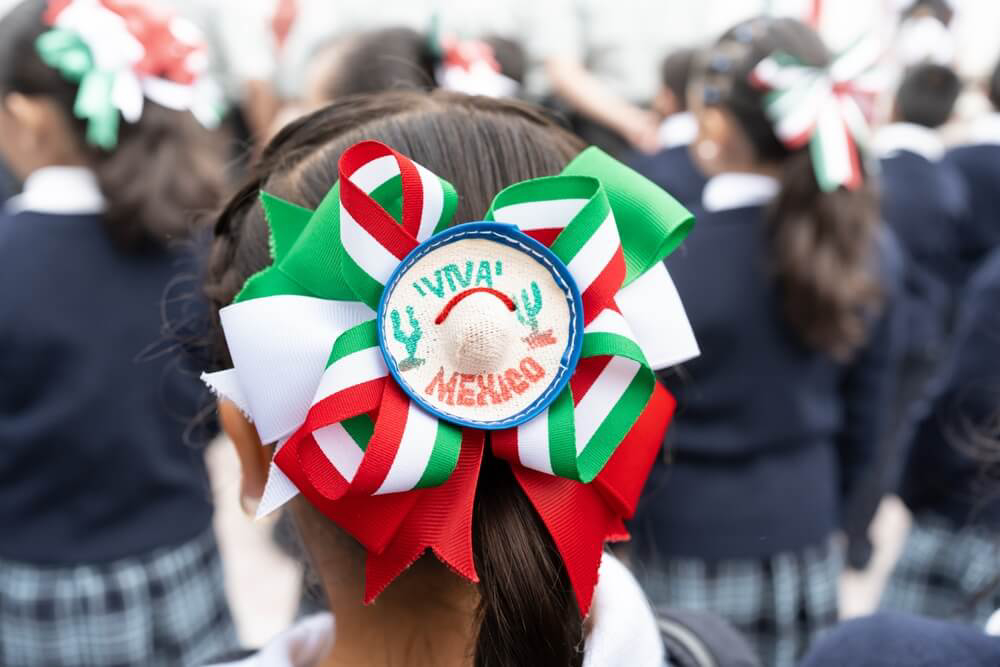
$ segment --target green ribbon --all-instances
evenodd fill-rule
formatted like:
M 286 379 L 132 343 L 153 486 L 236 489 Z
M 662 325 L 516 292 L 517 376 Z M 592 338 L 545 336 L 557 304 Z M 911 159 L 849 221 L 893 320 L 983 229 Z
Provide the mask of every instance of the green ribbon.
M 55 28 L 40 35 L 36 42 L 36 49 L 43 62 L 59 71 L 63 78 L 79 85 L 73 111 L 76 117 L 87 121 L 86 140 L 91 144 L 107 150 L 112 150 L 117 146 L 120 121 L 120 113 L 113 103 L 112 95 L 115 82 L 115 72 L 98 70 L 91 49 L 77 32 L 61 28 Z
M 335 184 L 314 212 L 262 192 L 261 200 L 272 235 L 272 265 L 249 279 L 234 302 L 282 294 L 294 294 L 334 300 L 358 301 L 343 277 L 343 248 L 340 241 L 339 211 L 339 186 Z M 680 244 L 695 222 L 691 213 L 658 186 L 597 148 L 591 146 L 567 165 L 560 176 L 584 176 L 598 180 L 606 193 L 617 223 L 627 269 L 625 284 L 629 284 L 662 260 Z M 401 217 L 402 188 L 399 179 L 395 179 L 391 188 L 381 188 L 372 197 L 399 221 Z M 539 185 L 556 188 L 573 186 L 576 179 L 555 178 L 537 180 Z
M 695 221 L 692 214 L 663 189 L 598 148 L 591 146 L 569 163 L 561 175 L 587 176 L 598 179 L 604 187 L 617 223 L 627 269 L 625 285 L 629 284 L 671 253 L 686 237 Z

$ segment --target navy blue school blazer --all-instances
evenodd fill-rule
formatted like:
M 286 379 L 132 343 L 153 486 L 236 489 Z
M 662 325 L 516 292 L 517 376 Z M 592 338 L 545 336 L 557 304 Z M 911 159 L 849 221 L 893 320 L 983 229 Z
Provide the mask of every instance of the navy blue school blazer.
M 880 240 L 877 269 L 883 280 L 887 309 L 871 324 L 870 337 L 851 363 L 841 363 L 804 345 L 784 317 L 780 292 L 771 275 L 764 206 L 746 207 L 710 212 L 694 206 L 698 222 L 684 242 L 666 261 L 700 345 L 701 355 L 680 369 L 660 376 L 679 404 L 664 447 L 668 461 L 655 465 L 633 524 L 635 556 L 645 564 L 661 558 L 756 559 L 825 544 L 840 522 L 842 506 L 875 458 L 875 446 L 886 429 L 887 406 L 893 394 L 895 313 L 902 267 L 898 246 L 888 229 Z
M 0 559 L 43 565 L 69 566 L 146 555 L 156 548 L 180 545 L 211 528 L 212 502 L 202 451 L 185 444 L 183 435 L 204 396 L 194 368 L 183 369 L 179 357 L 166 346 L 163 314 L 174 309 L 164 305 L 168 286 L 179 273 L 193 273 L 183 255 L 172 252 L 124 253 L 112 244 L 100 215 L 26 212 L 0 215 L 0 533 Z
M 901 497 L 913 513 L 931 513 L 948 518 L 958 527 L 972 523 L 1000 528 L 1000 499 L 994 476 L 992 484 L 984 482 L 989 471 L 985 463 L 969 453 L 974 442 L 993 437 L 989 424 L 1000 414 L 1000 247 L 987 257 L 979 271 L 969 281 L 961 309 L 950 361 L 934 383 L 934 397 L 930 411 L 917 426 L 906 462 L 900 493 Z
M 799 667 L 895 667 L 912 666 L 933 667 L 995 667 L 1000 664 L 1000 638 L 986 635 L 980 627 L 901 614 L 882 613 L 877 615 L 851 620 L 824 634 L 814 645 Z
M 678 202 L 687 207 L 700 204 L 703 190 L 707 179 L 694 162 L 688 145 L 679 145 L 664 149 L 654 155 L 634 154 L 625 160 L 629 166 L 652 181 L 672 195 Z
M 992 249 L 1000 245 L 1000 175 L 1000 144 L 972 144 L 954 148 L 947 153 L 945 160 L 959 172 L 964 180 L 969 194 L 969 215 L 960 237 L 960 250 L 966 276 L 970 275 Z
M 894 231 L 906 256 L 906 265 L 902 307 L 906 321 L 907 349 L 916 352 L 935 353 L 943 347 L 947 334 L 955 295 L 967 277 L 967 268 L 962 258 L 961 239 L 969 214 L 969 198 L 962 176 L 954 166 L 944 161 L 932 161 L 910 150 L 900 150 L 883 159 L 880 183 L 882 217 Z

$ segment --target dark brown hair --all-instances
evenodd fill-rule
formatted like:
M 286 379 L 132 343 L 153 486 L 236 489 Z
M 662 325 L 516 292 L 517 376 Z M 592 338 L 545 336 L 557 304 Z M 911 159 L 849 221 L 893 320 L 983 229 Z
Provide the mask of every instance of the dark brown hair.
M 682 48 L 674 51 L 665 57 L 660 68 L 661 85 L 672 93 L 676 100 L 678 111 L 686 111 L 688 107 L 687 91 L 698 53 L 696 49 L 690 48 Z
M 936 19 L 946 26 L 950 25 L 954 17 L 955 13 L 953 6 L 948 0 L 915 0 L 900 13 L 900 21 L 904 21 L 908 19 L 916 17 L 929 16 Z
M 145 99 L 141 120 L 133 124 L 121 121 L 117 147 L 109 151 L 89 145 L 85 140 L 87 123 L 72 114 L 79 85 L 63 78 L 59 71 L 43 62 L 36 49 L 38 37 L 50 28 L 41 20 L 47 4 L 44 0 L 25 0 L 0 20 L 0 95 L 12 92 L 51 99 L 63 111 L 77 139 L 79 149 L 94 172 L 107 203 L 104 219 L 110 236 L 123 248 L 136 249 L 188 236 L 195 213 L 215 209 L 222 195 L 223 165 L 216 144 L 190 113 L 170 110 Z
M 439 49 L 428 36 L 409 28 L 393 27 L 370 31 L 337 39 L 316 50 L 338 49 L 336 63 L 327 77 L 320 85 L 324 99 L 332 101 L 348 95 L 407 90 L 429 91 L 438 87 L 436 71 L 442 57 Z M 502 37 L 488 36 L 483 39 L 492 49 L 502 72 L 519 83 L 523 82 L 527 65 L 524 52 L 517 42 Z
M 995 110 L 1000 111 L 1000 61 L 998 61 L 991 73 L 988 83 L 987 92 L 988 98 Z
M 880 220 L 874 195 L 868 185 L 856 190 L 823 191 L 819 188 L 808 146 L 790 152 L 777 137 L 765 111 L 764 92 L 751 83 L 750 73 L 759 62 L 773 53 L 784 52 L 812 66 L 828 66 L 831 57 L 816 33 L 801 22 L 789 19 L 758 18 L 744 22 L 726 32 L 705 56 L 702 75 L 707 104 L 721 106 L 735 118 L 749 140 L 759 163 L 781 168 L 781 189 L 767 216 L 771 263 L 782 297 L 785 317 L 804 343 L 839 360 L 847 360 L 867 338 L 867 321 L 880 308 L 882 299 L 875 252 L 876 236 Z
M 907 70 L 897 92 L 895 102 L 899 120 L 934 129 L 944 125 L 951 117 L 962 88 L 961 80 L 953 69 L 947 66 L 931 63 L 925 63 L 914 66 Z
M 218 216 L 205 289 L 216 310 L 228 304 L 248 277 L 270 263 L 266 224 L 257 201 L 262 189 L 307 208 L 315 208 L 337 179 L 337 164 L 342 151 L 363 138 L 383 141 L 453 183 L 460 195 L 456 221 L 481 220 L 495 194 L 510 183 L 558 173 L 583 146 L 533 108 L 520 103 L 439 92 L 428 94 L 398 92 L 347 98 L 290 124 L 267 146 L 250 180 Z M 481 578 L 476 665 L 482 667 L 574 666 L 582 664 L 583 626 L 565 568 L 547 532 L 506 465 L 486 454 L 482 469 L 474 508 L 473 541 L 476 566 Z M 217 325 L 214 332 L 217 365 L 224 368 L 228 361 L 222 332 Z
M 330 44 L 329 48 L 342 49 L 338 62 L 327 81 L 322 84 L 325 100 L 335 100 L 347 95 L 371 93 L 393 90 L 430 90 L 436 86 L 434 72 L 435 60 L 428 39 L 411 28 L 394 27 L 371 31 L 342 38 Z

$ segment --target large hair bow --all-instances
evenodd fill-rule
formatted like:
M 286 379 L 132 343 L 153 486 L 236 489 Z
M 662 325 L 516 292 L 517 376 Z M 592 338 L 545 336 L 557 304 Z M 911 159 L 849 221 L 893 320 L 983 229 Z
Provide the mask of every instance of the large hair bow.
M 517 183 L 498 194 L 484 222 L 451 226 L 458 198 L 451 184 L 383 144 L 367 140 L 346 150 L 340 161 L 338 182 L 314 212 L 263 193 L 261 199 L 272 234 L 273 265 L 250 279 L 221 317 L 234 368 L 204 376 L 207 383 L 253 419 L 263 442 L 279 442 L 261 510 L 269 512 L 298 492 L 367 548 L 365 602 L 369 602 L 427 549 L 462 576 L 477 582 L 470 527 L 479 469 L 488 435 L 493 455 L 506 461 L 543 521 L 564 560 L 582 613 L 588 613 L 604 542 L 627 537 L 622 520 L 631 516 L 673 410 L 673 399 L 655 382 L 653 370 L 697 356 L 697 347 L 662 259 L 679 244 L 693 222 L 690 214 L 659 188 L 597 149 L 587 149 L 558 176 Z M 506 372 L 449 375 L 429 344 L 439 324 L 463 308 L 507 316 L 519 333 L 512 346 L 529 351 Z M 518 420 L 500 420 L 477 427 L 470 416 L 526 397 L 533 381 L 548 385 L 553 395 L 525 407 Z M 460 255 L 488 247 L 499 253 L 495 261 Z M 503 292 L 516 272 L 525 271 L 522 290 Z M 409 380 L 422 372 L 432 379 L 425 396 L 420 383 Z M 564 346 L 567 352 L 546 366 L 545 355 Z M 579 317 L 583 335 L 576 339 L 572 317 Z M 442 333 L 438 345 L 453 351 Z
M 873 69 L 881 53 L 877 40 L 865 38 L 860 40 L 841 54 L 827 67 L 810 66 L 784 52 L 778 52 L 762 60 L 751 72 L 751 83 L 769 92 L 765 98 L 766 112 L 771 120 L 777 137 L 792 151 L 808 144 L 818 183 L 823 191 L 829 192 L 841 187 L 856 189 L 863 184 L 860 149 L 868 143 L 868 123 L 859 101 L 872 98 L 876 82 Z

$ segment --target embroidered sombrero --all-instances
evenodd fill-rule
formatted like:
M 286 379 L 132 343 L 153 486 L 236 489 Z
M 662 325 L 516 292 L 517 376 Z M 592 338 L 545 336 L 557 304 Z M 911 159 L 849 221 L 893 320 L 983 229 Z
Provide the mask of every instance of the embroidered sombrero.
M 505 460 L 546 525 L 564 559 L 583 615 L 589 610 L 604 542 L 627 537 L 622 520 L 632 515 L 673 410 L 673 399 L 656 382 L 652 371 L 697 356 L 697 347 L 662 259 L 680 243 L 694 221 L 688 212 L 658 187 L 593 147 L 583 152 L 558 176 L 517 183 L 499 193 L 482 221 L 452 225 L 458 195 L 449 183 L 384 144 L 365 140 L 341 155 L 339 180 L 314 212 L 262 192 L 261 201 L 271 230 L 273 265 L 251 278 L 221 317 L 234 369 L 203 376 L 208 385 L 252 417 L 263 442 L 279 444 L 260 510 L 268 513 L 299 492 L 367 549 L 365 602 L 369 602 L 427 549 L 459 574 L 476 582 L 470 525 L 480 462 L 487 444 L 493 456 Z

